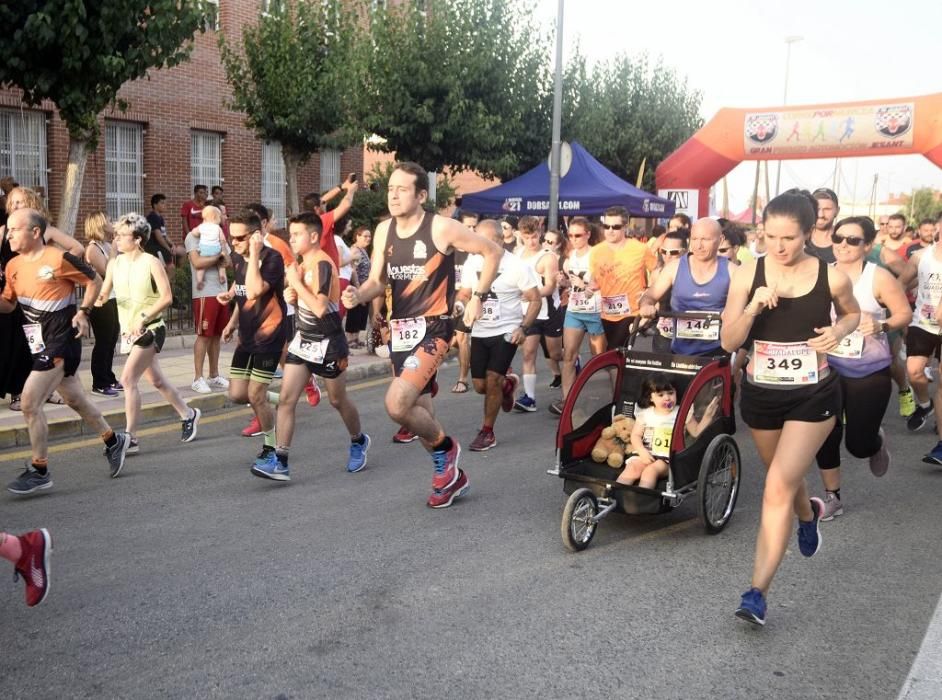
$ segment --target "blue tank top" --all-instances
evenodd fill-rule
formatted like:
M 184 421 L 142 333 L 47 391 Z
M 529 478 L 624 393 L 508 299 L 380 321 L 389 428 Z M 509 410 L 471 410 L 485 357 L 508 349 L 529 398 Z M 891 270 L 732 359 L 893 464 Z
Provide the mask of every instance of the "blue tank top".
M 680 261 L 671 292 L 670 303 L 671 309 L 676 312 L 695 311 L 714 311 L 718 313 L 724 309 L 730 284 L 729 261 L 723 257 L 718 258 L 716 272 L 711 280 L 703 284 L 696 283 L 692 275 L 689 264 L 689 256 L 682 256 Z M 674 353 L 693 355 L 710 353 L 719 350 L 721 346 L 720 340 L 706 340 L 675 337 L 672 342 L 671 348 Z

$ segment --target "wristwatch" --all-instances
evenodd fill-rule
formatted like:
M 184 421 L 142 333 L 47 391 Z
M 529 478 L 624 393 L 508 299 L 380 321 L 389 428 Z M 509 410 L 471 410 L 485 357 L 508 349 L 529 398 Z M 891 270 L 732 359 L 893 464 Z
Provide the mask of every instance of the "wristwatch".
M 78 309 L 87 315 L 89 315 L 92 309 L 91 307 L 83 306 L 82 306 Z
M 487 299 L 490 294 L 490 291 L 483 292 L 479 291 L 474 291 L 472 295 L 476 296 L 483 301 Z
M 883 321 L 880 325 L 881 325 L 881 329 L 884 334 L 889 333 L 891 330 L 887 322 Z

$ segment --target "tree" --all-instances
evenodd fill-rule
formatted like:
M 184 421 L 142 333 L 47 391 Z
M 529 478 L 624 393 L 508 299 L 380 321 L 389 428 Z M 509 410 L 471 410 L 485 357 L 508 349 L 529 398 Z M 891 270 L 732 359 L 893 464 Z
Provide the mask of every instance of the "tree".
M 387 10 L 377 9 L 370 19 L 370 42 L 362 46 L 368 68 L 359 119 L 366 132 L 382 136 L 386 140 L 379 150 L 395 151 L 399 160 L 414 160 L 430 171 L 473 169 L 486 176 L 509 177 L 521 172 L 521 165 L 546 156 L 550 142 L 535 138 L 534 120 L 544 120 L 549 134 L 548 94 L 551 90 L 548 35 L 537 27 L 531 7 L 520 0 L 438 0 L 422 10 L 419 3 L 405 3 Z
M 563 138 L 577 140 L 603 164 L 622 178 L 634 183 L 642 160 L 647 159 L 644 187 L 654 187 L 654 171 L 659 163 L 693 134 L 703 124 L 699 114 L 701 93 L 689 89 L 686 82 L 659 59 L 652 65 L 645 53 L 635 59 L 622 54 L 612 60 L 589 67 L 578 51 L 567 67 L 567 96 L 563 114 Z
M 928 219 L 935 221 L 942 211 L 942 196 L 939 192 L 928 187 L 915 189 L 907 198 L 905 206 L 899 213 L 903 214 L 913 226 L 918 226 L 921 221 Z
M 24 91 L 23 101 L 34 106 L 46 99 L 53 101 L 69 132 L 69 156 L 62 199 L 57 220 L 59 227 L 70 233 L 74 231 L 88 154 L 96 148 L 99 135 L 98 115 L 111 104 L 125 110 L 127 105 L 116 96 L 123 83 L 143 77 L 149 70 L 177 65 L 188 57 L 195 32 L 202 29 L 205 12 L 204 0 L 99 0 L 93 3 L 77 0 L 17 0 L 0 5 L 0 24 L 5 32 L 3 58 L 0 62 L 0 84 L 17 87 Z
M 353 111 L 359 82 L 356 71 L 357 19 L 349 3 L 343 0 L 297 1 L 278 3 L 255 24 L 243 28 L 241 48 L 232 47 L 220 36 L 223 65 L 233 92 L 231 107 L 246 114 L 245 124 L 262 139 L 281 143 L 287 183 L 287 203 L 290 211 L 299 211 L 297 170 L 314 152 L 324 147 L 341 148 L 357 141 L 363 134 L 354 129 Z

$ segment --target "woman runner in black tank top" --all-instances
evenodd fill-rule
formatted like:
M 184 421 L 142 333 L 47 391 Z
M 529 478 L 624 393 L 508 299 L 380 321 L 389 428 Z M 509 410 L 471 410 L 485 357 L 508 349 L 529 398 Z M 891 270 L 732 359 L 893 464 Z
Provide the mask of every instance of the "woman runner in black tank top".
M 799 519 L 798 544 L 803 556 L 812 556 L 820 545 L 819 519 L 824 503 L 818 498 L 809 499 L 804 477 L 832 428 L 840 410 L 840 389 L 836 372 L 830 373 L 825 355 L 858 326 L 860 314 L 848 277 L 806 253 L 805 245 L 816 219 L 816 201 L 805 192 L 789 191 L 771 201 L 763 214 L 768 256 L 735 269 L 722 319 L 721 338 L 724 349 L 731 352 L 743 347 L 750 354 L 746 379 L 743 383 L 740 410 L 767 470 L 751 588 L 743 594 L 736 616 L 758 625 L 764 624 L 766 611 L 765 596 L 788 545 L 796 513 Z M 838 318 L 832 326 L 830 311 L 832 302 Z

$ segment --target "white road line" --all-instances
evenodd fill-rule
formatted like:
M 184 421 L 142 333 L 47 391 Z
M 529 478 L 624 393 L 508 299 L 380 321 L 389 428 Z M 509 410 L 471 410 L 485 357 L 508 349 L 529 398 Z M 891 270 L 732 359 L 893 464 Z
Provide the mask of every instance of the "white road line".
M 898 700 L 937 700 L 942 697 L 942 597 L 940 597 L 917 656 L 898 696 Z

